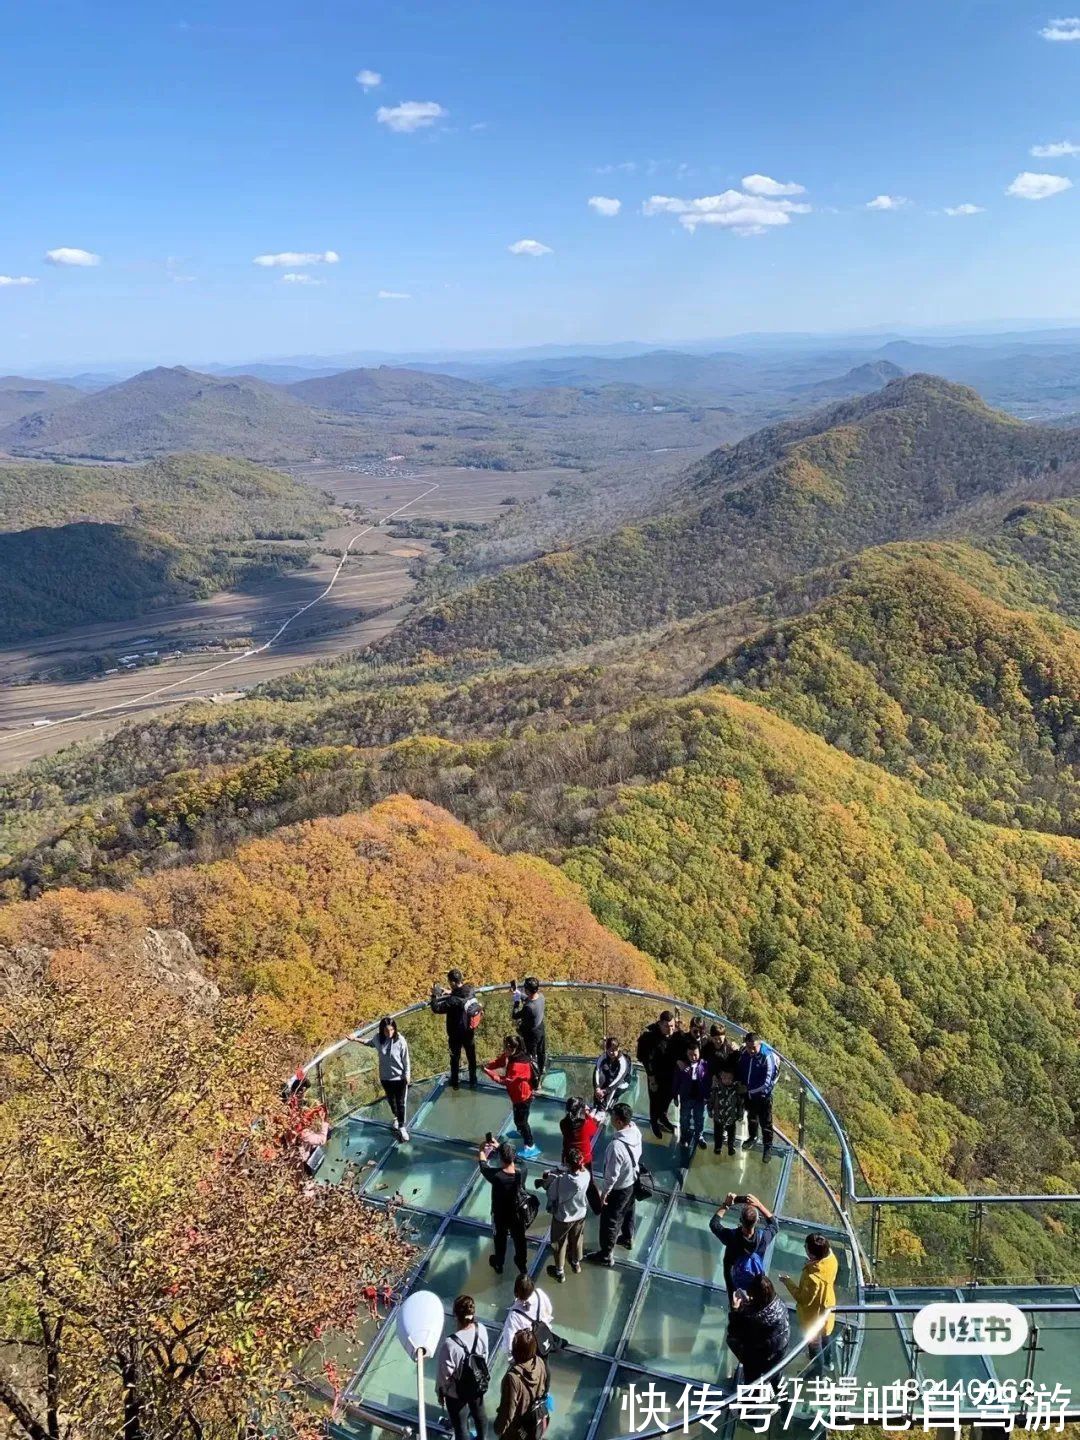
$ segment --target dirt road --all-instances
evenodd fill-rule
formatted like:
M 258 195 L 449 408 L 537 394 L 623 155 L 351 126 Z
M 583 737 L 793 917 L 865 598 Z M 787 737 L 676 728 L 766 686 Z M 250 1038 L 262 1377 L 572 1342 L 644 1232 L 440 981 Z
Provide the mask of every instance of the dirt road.
M 225 591 L 205 601 L 158 611 L 131 621 L 82 627 L 24 645 L 0 649 L 0 771 L 12 770 L 73 743 L 107 735 L 132 718 L 219 693 L 237 694 L 273 677 L 369 644 L 399 624 L 408 615 L 412 559 L 431 550 L 427 540 L 396 539 L 378 524 L 357 541 L 331 592 L 300 617 L 266 651 L 244 655 L 269 641 L 281 624 L 320 595 L 336 572 L 342 550 L 359 527 L 352 525 L 325 534 L 311 566 L 243 592 Z M 496 518 L 506 495 L 525 497 L 544 491 L 571 472 L 549 471 L 510 473 L 439 468 L 410 474 L 369 476 L 325 465 L 302 466 L 302 477 L 331 491 L 340 502 L 361 506 L 374 517 L 410 506 L 399 516 L 480 523 Z M 162 653 L 157 662 L 77 681 L 58 679 L 24 683 L 28 678 L 103 654 L 146 654 L 148 648 Z M 72 722 L 70 717 L 115 706 L 124 708 Z M 211 674 L 204 673 L 227 659 L 231 663 Z M 168 653 L 181 648 L 186 652 L 174 660 Z

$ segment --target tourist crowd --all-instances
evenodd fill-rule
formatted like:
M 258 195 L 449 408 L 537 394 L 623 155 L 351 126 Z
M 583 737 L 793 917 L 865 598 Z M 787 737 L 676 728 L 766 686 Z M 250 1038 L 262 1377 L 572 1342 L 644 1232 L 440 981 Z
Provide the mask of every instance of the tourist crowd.
M 643 1160 L 643 1138 L 627 1098 L 634 1083 L 633 1062 L 617 1036 L 608 1037 L 593 1069 L 591 1095 L 569 1097 L 561 1123 L 561 1158 L 528 1184 L 528 1164 L 542 1155 L 532 1127 L 531 1110 L 546 1067 L 545 997 L 535 977 L 511 986 L 511 1027 L 490 1063 L 477 1064 L 477 1040 L 485 1012 L 480 998 L 458 969 L 449 972 L 447 987 L 433 986 L 430 1008 L 445 1017 L 451 1088 L 461 1087 L 463 1057 L 469 1086 L 477 1089 L 480 1073 L 507 1090 L 515 1126 L 506 1139 L 488 1135 L 478 1151 L 478 1168 L 489 1188 L 493 1244 L 488 1263 L 502 1276 L 509 1251 L 517 1278 L 498 1346 L 507 1359 L 493 1431 L 502 1440 L 540 1440 L 551 1415 L 548 1357 L 560 1347 L 551 1297 L 530 1277 L 527 1234 L 537 1217 L 542 1193 L 549 1219 L 547 1276 L 559 1286 L 588 1263 L 613 1269 L 616 1249 L 633 1250 L 637 1203 L 653 1194 L 653 1179 Z M 694 1017 L 686 1028 L 666 1009 L 637 1038 L 635 1055 L 646 1080 L 650 1128 L 657 1139 L 671 1135 L 685 1167 L 707 1143 L 706 1124 L 711 1119 L 713 1152 L 718 1156 L 735 1156 L 739 1129 L 745 1119 L 744 1152 L 761 1143 L 761 1161 L 768 1165 L 774 1154 L 773 1095 L 779 1072 L 778 1056 L 760 1037 L 747 1033 L 737 1045 L 719 1025 Z M 748 1384 L 777 1367 L 792 1346 L 788 1308 L 767 1274 L 767 1262 L 779 1223 L 760 1197 L 731 1191 L 710 1222 L 711 1233 L 721 1247 L 728 1308 L 726 1339 Z M 490 1378 L 489 1341 L 470 1295 L 453 1300 L 456 1330 L 443 1341 L 437 1359 L 437 1390 L 456 1440 L 487 1435 L 486 1395 Z M 826 1235 L 805 1236 L 806 1261 L 799 1276 L 778 1275 L 793 1300 L 813 1369 L 822 1374 L 831 1359 L 838 1262 Z M 399 1141 L 408 1141 L 407 1100 L 412 1071 L 408 1043 L 391 1017 L 384 1017 L 370 1042 L 378 1057 L 379 1075 Z M 587 1252 L 584 1235 L 591 1216 L 598 1220 L 596 1244 Z M 325 1143 L 325 1135 L 308 1126 L 307 1139 Z

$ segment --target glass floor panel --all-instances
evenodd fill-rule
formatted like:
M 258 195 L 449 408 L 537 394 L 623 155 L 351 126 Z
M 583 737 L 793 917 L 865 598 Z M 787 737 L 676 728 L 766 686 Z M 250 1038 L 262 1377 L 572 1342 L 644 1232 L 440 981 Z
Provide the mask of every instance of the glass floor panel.
M 844 1373 L 850 1373 L 853 1367 L 861 1387 L 865 1389 L 890 1385 L 911 1376 L 910 1349 L 902 1336 L 895 1316 L 887 1314 L 866 1315 L 861 1346 L 855 1367 L 847 1366 Z M 838 1317 L 838 1329 L 844 1318 Z
M 475 1298 L 478 1316 L 501 1327 L 506 1312 L 513 1302 L 513 1287 L 516 1276 L 512 1255 L 509 1250 L 503 1276 L 498 1276 L 488 1262 L 492 1251 L 492 1235 L 450 1221 L 446 1231 L 434 1249 L 420 1278 L 420 1288 L 431 1290 L 441 1298 L 445 1309 L 450 1309 L 457 1294 L 469 1294 Z M 535 1245 L 530 1241 L 530 1269 L 535 1255 Z
M 666 1210 L 668 1197 L 658 1192 L 651 1199 L 635 1202 L 635 1226 L 631 1249 L 627 1251 L 616 1250 L 616 1254 L 640 1263 L 644 1263 L 654 1236 Z M 589 1217 L 586 1222 L 586 1253 L 590 1247 L 590 1238 L 595 1235 L 597 1245 L 599 1241 L 599 1222 Z
M 444 1212 L 451 1208 L 467 1182 L 477 1169 L 475 1158 L 463 1150 L 433 1141 L 414 1139 L 408 1143 L 396 1145 L 380 1168 L 368 1173 L 363 1187 L 364 1193 L 375 1199 L 389 1201 L 399 1194 L 407 1206 Z
M 1080 1313 L 1032 1312 L 1028 1316 L 1029 1325 L 1038 1329 L 1035 1363 L 1032 1379 L 1036 1386 L 1044 1382 L 1051 1391 L 1056 1382 L 1074 1386 L 1080 1373 Z M 1022 1380 L 1027 1372 L 1029 1352 L 1026 1346 L 1010 1355 L 988 1357 L 997 1380 Z
M 411 1084 L 408 1091 L 406 1104 L 407 1128 L 411 1128 L 418 1111 L 435 1088 L 436 1080 L 429 1079 L 415 1084 Z M 388 1125 L 392 1123 L 393 1115 L 384 1095 L 370 1104 L 359 1107 L 351 1113 L 353 1118 L 360 1120 L 374 1120 Z
M 838 1202 L 831 1197 L 814 1172 L 799 1155 L 794 1154 L 783 1202 L 783 1213 L 785 1217 L 803 1220 L 835 1231 L 840 1228 Z
M 698 1151 L 685 1175 L 683 1186 L 685 1193 L 718 1205 L 729 1192 L 757 1195 L 768 1208 L 774 1209 L 784 1166 L 786 1146 L 778 1140 L 769 1164 L 764 1164 L 760 1147 L 752 1151 L 743 1151 L 738 1141 L 735 1156 L 714 1156 L 711 1146 L 705 1151 Z
M 348 1122 L 340 1122 L 332 1128 L 326 1148 L 326 1156 L 317 1173 L 320 1182 L 340 1185 L 346 1178 L 346 1172 L 350 1170 L 353 1185 L 362 1185 L 372 1167 L 389 1152 L 395 1142 L 392 1132 L 374 1126 Z
M 727 1299 L 723 1290 L 718 1291 L 657 1275 L 648 1278 L 646 1291 L 625 1350 L 625 1358 L 630 1362 L 718 1385 L 734 1371 L 734 1358 L 726 1347 Z
M 414 1126 L 427 1134 L 459 1139 L 479 1148 L 489 1130 L 497 1137 L 502 1129 L 510 1124 L 511 1107 L 504 1090 L 482 1087 L 474 1091 L 467 1086 L 456 1091 L 448 1086 L 414 1115 Z
M 656 1267 L 723 1287 L 723 1247 L 710 1231 L 710 1222 L 716 1211 L 716 1205 L 678 1197 L 667 1232 L 654 1261 Z
M 643 1271 L 631 1266 L 617 1263 L 612 1270 L 586 1261 L 579 1276 L 568 1270 L 565 1284 L 559 1285 L 542 1273 L 538 1278 L 553 1304 L 555 1332 L 575 1346 L 609 1355 L 613 1354 L 642 1281 Z
M 430 1245 L 441 1222 L 437 1216 L 401 1208 L 394 1211 L 394 1222 L 398 1235 L 414 1248 L 417 1254 L 413 1257 L 412 1268 L 416 1266 L 424 1250 Z

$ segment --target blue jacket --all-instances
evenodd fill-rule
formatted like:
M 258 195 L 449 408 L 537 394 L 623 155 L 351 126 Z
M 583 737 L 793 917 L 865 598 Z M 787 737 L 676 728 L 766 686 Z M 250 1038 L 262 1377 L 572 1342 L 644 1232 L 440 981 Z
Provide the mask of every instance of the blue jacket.
M 754 1054 L 744 1050 L 739 1056 L 737 1072 L 738 1082 L 745 1087 L 750 1097 L 771 1095 L 777 1081 L 779 1070 L 779 1063 L 775 1052 L 763 1042 L 760 1051 Z

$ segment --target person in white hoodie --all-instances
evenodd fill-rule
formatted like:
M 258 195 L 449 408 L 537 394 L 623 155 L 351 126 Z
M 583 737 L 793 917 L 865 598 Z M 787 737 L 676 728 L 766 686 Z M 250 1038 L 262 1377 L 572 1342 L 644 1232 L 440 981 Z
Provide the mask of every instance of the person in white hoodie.
M 522 1329 L 532 1329 L 539 1322 L 550 1328 L 553 1320 L 553 1308 L 549 1297 L 526 1273 L 517 1275 L 514 1286 L 515 1301 L 508 1311 L 500 1338 L 499 1347 L 508 1357 L 512 1357 L 512 1347 L 515 1334 Z
M 635 1213 L 635 1189 L 641 1164 L 642 1148 L 641 1132 L 633 1120 L 633 1112 L 628 1104 L 615 1104 L 611 1114 L 614 1133 L 605 1153 L 603 1174 L 598 1188 L 600 1196 L 600 1234 L 598 1250 L 585 1257 L 590 1261 L 610 1268 L 614 1265 L 613 1250 L 616 1243 L 629 1251 L 632 1243 Z
M 407 1039 L 399 1033 L 395 1020 L 387 1015 L 380 1020 L 377 1036 L 364 1042 L 375 1049 L 378 1055 L 379 1077 L 388 1103 L 394 1116 L 393 1129 L 401 1141 L 408 1141 L 407 1120 L 407 1095 L 411 1077 L 411 1063 Z

